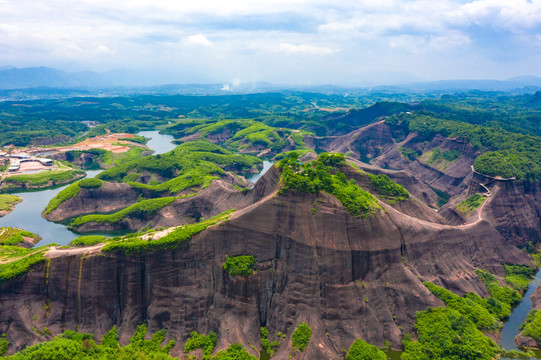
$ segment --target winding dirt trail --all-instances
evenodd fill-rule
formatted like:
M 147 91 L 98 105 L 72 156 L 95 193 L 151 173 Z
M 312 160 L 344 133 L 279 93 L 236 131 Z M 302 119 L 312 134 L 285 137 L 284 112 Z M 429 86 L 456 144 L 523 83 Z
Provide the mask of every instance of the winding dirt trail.
M 231 218 L 231 219 L 236 218 L 250 210 L 260 205 L 260 204 L 269 200 L 277 195 L 280 189 L 276 189 L 269 194 L 256 202 L 236 211 L 232 213 Z
M 449 225 L 432 222 L 411 216 L 397 210 L 381 201 L 380 204 L 388 211 L 394 212 L 407 219 L 408 222 L 438 230 L 453 229 L 466 229 L 474 227 L 484 220 L 482 216 L 484 207 L 490 202 L 492 198 L 491 193 L 488 193 L 487 199 L 483 203 L 478 209 L 477 212 L 478 217 L 476 221 L 465 225 Z M 87 254 L 99 252 L 106 244 L 98 244 L 88 247 L 64 249 L 59 249 L 58 247 L 50 248 L 45 255 L 48 258 L 52 258 L 67 255 Z M 231 219 L 237 218 L 275 197 L 278 193 L 280 189 L 276 188 L 276 189 L 256 202 L 236 211 L 231 215 Z M 143 240 L 158 239 L 179 227 L 177 226 L 159 231 L 153 234 L 150 234 Z
M 416 224 L 423 227 L 430 228 L 434 230 L 467 229 L 474 227 L 483 221 L 483 211 L 486 205 L 491 202 L 493 195 L 491 191 L 487 188 L 487 198 L 477 210 L 477 219 L 471 223 L 460 225 L 453 225 L 441 224 L 418 218 L 402 212 L 394 208 L 380 200 L 380 204 L 385 208 L 386 212 L 392 212 L 411 224 Z M 70 248 L 64 249 L 57 247 L 52 247 L 48 249 L 44 249 L 46 259 L 54 258 L 66 255 L 72 255 L 91 254 L 100 252 L 105 245 L 104 243 L 85 247 Z M 256 202 L 236 211 L 231 215 L 231 219 L 237 218 L 275 197 L 278 193 L 280 189 L 276 189 Z M 177 228 L 179 226 L 174 226 L 143 237 L 143 240 L 156 240 L 166 235 Z M 0 261 L 1 264 L 12 262 L 31 255 L 30 254 L 14 259 Z M 378 166 L 372 166 L 380 169 Z
M 81 247 L 65 249 L 61 249 L 58 247 L 53 247 L 49 248 L 45 254 L 45 257 L 49 259 L 59 257 L 65 255 L 75 255 L 95 253 L 100 251 L 106 244 L 101 243 L 99 244 L 86 247 Z
M 46 252 L 48 250 L 46 249 L 42 249 L 42 250 L 26 254 L 26 255 L 12 259 L 4 260 L 0 261 L 0 264 L 6 264 L 22 259 L 35 254 L 42 252 Z
M 384 203 L 380 202 L 381 205 L 388 211 L 392 211 L 396 213 L 400 216 L 404 218 L 411 223 L 416 223 L 424 227 L 431 228 L 435 230 L 442 230 L 459 229 L 463 230 L 471 228 L 476 226 L 484 220 L 482 213 L 485 206 L 489 203 L 492 198 L 489 196 L 477 210 L 477 219 L 473 222 L 461 225 L 453 225 L 441 224 L 417 218 L 399 211 Z
M 393 212 L 411 224 L 414 224 L 435 230 L 446 230 L 457 229 L 464 230 L 472 228 L 484 221 L 483 214 L 484 208 L 492 201 L 493 197 L 493 192 L 484 185 L 480 184 L 487 191 L 485 195 L 487 197 L 480 207 L 474 211 L 478 212 L 477 213 L 477 218 L 475 221 L 468 223 L 459 225 L 455 225 L 441 224 L 422 219 L 409 215 L 398 210 L 389 205 L 386 204 L 382 201 L 380 201 L 380 205 L 384 207 L 387 212 Z M 380 167 L 375 165 L 370 165 L 377 169 L 381 169 Z M 513 180 L 511 179 L 503 179 L 506 180 Z M 472 166 L 472 170 L 475 171 Z
M 489 192 L 487 196 L 487 198 L 479 208 L 477 212 L 478 219 L 474 222 L 469 224 L 463 225 L 461 226 L 471 226 L 475 225 L 484 220 L 482 216 L 483 210 L 487 203 L 489 203 L 492 199 L 491 193 Z

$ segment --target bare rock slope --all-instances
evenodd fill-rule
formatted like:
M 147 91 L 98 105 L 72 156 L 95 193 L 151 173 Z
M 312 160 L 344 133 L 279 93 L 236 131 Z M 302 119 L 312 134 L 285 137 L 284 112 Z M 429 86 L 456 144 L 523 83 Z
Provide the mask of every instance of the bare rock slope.
M 218 351 L 232 343 L 259 344 L 259 327 L 266 326 L 272 339 L 278 331 L 288 334 L 278 349 L 275 359 L 287 359 L 291 350 L 290 339 L 295 327 L 303 321 L 312 327 L 312 337 L 307 349 L 297 359 L 341 359 L 341 348 L 348 348 L 357 337 L 379 346 L 386 339 L 398 348 L 404 334 L 413 331 L 415 312 L 443 304 L 422 285 L 422 281 L 431 281 L 459 293 L 471 291 L 486 295 L 486 288 L 473 271 L 479 267 L 503 276 L 503 263 L 530 264 L 529 256 L 510 244 L 489 222 L 482 220 L 466 226 L 452 226 L 414 217 L 385 204 L 385 211 L 367 218 L 351 216 L 333 196 L 277 192 L 278 174 L 275 168 L 253 190 L 243 195 L 228 195 L 234 200 L 208 199 L 210 205 L 200 205 L 210 213 L 220 211 L 220 204 L 237 203 L 237 210 L 231 218 L 194 236 L 188 243 L 173 250 L 155 251 L 139 254 L 103 253 L 96 247 L 85 253 L 72 253 L 68 250 L 57 250 L 47 262 L 36 267 L 22 277 L 0 285 L 0 332 L 7 333 L 13 351 L 40 338 L 31 328 L 45 326 L 54 334 L 66 329 L 79 329 L 100 335 L 115 325 L 120 327 L 121 341 L 125 341 L 139 323 L 146 322 L 152 332 L 166 327 L 168 336 L 177 340 L 176 354 L 180 353 L 189 333 L 194 330 L 203 333 L 214 330 L 219 336 Z M 248 278 L 230 276 L 221 266 L 227 256 L 247 254 L 257 257 L 256 272 Z M 170 206 L 178 208 L 187 205 L 178 203 Z

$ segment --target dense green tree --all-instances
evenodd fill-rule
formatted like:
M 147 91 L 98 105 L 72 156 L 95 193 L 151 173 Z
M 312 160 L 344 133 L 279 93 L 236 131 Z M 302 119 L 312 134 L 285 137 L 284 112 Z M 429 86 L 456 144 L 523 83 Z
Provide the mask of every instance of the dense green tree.
M 109 360 L 115 359 L 122 360 L 131 360 L 135 359 L 146 360 L 174 360 L 168 354 L 176 343 L 172 340 L 163 347 L 161 345 L 165 338 L 165 330 L 161 330 L 153 334 L 150 340 L 145 340 L 147 329 L 145 325 L 139 325 L 131 338 L 127 346 L 120 346 L 118 343 L 118 335 L 115 327 L 102 337 L 102 343 L 97 345 L 92 334 L 83 333 L 67 330 L 48 341 L 31 346 L 7 358 L 15 360 L 74 360 L 72 359 L 85 360 L 98 359 Z
M 231 256 L 227 257 L 225 262 L 222 264 L 224 270 L 228 272 L 231 276 L 235 276 L 239 275 L 246 278 L 253 273 L 253 267 L 256 262 L 256 258 L 251 255 L 243 255 L 239 256 Z
M 310 340 L 312 331 L 309 325 L 303 322 L 297 326 L 293 334 L 291 339 L 292 343 L 292 348 L 296 350 L 299 349 L 302 353 L 306 348 Z
M 211 331 L 208 335 L 199 334 L 194 330 L 190 335 L 190 337 L 186 343 L 184 349 L 185 353 L 189 353 L 200 348 L 203 352 L 203 360 L 207 360 L 211 358 L 210 357 L 217 343 L 218 339 L 216 333 Z
M 418 336 L 418 342 L 412 342 L 409 338 L 404 341 L 405 350 L 401 358 L 404 360 L 462 360 L 466 359 L 471 360 L 492 360 L 500 350 L 494 342 L 480 331 L 476 327 L 472 322 L 455 310 L 444 308 L 436 308 L 416 313 L 416 328 Z
M 258 360 L 255 356 L 249 354 L 246 350 L 240 343 L 236 343 L 238 344 L 233 344 L 228 347 L 228 349 L 219 352 L 210 359 L 212 360 Z
M 375 346 L 369 344 L 360 339 L 356 339 L 351 346 L 347 354 L 347 360 L 387 360 L 387 357 L 384 352 L 379 349 Z
M 369 193 L 360 188 L 355 181 L 349 181 L 344 174 L 340 171 L 340 167 L 345 166 L 345 159 L 343 154 L 321 154 L 318 159 L 310 163 L 302 164 L 298 161 L 297 155 L 294 151 L 286 158 L 280 161 L 279 166 L 281 170 L 281 176 L 283 183 L 282 191 L 286 191 L 289 189 L 295 189 L 300 192 L 316 194 L 321 191 L 334 195 L 351 214 L 357 216 L 368 217 L 378 212 L 381 208 L 376 199 Z

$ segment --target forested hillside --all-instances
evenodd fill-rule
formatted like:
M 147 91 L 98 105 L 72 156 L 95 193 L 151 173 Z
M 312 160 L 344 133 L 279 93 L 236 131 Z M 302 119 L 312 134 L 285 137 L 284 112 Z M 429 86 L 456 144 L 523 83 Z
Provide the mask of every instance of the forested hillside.
M 292 92 L 221 96 L 157 96 L 101 97 L 0 103 L 0 145 L 15 144 L 5 149 L 3 169 L 10 164 L 9 152 L 55 153 L 55 161 L 65 167 L 96 169 L 95 177 L 74 181 L 51 196 L 41 215 L 66 231 L 77 231 L 72 240 L 38 246 L 41 236 L 12 226 L 0 228 L 0 321 L 0 356 L 8 352 L 12 359 L 63 358 L 225 359 L 384 359 L 392 355 L 404 360 L 491 359 L 502 356 L 530 357 L 532 353 L 508 352 L 495 341 L 527 290 L 540 264 L 541 200 L 541 93 L 523 95 L 476 92 L 423 98 L 406 94 L 360 96 Z M 144 137 L 132 135 L 143 129 L 155 129 L 174 138 L 169 151 L 152 155 Z M 3 174 L 3 185 L 20 176 L 27 180 L 56 174 L 47 169 L 37 174 Z M 536 341 L 534 311 L 522 332 Z M 18 197 L 6 198 L 6 210 L 18 207 Z M 78 144 L 59 150 L 47 145 Z

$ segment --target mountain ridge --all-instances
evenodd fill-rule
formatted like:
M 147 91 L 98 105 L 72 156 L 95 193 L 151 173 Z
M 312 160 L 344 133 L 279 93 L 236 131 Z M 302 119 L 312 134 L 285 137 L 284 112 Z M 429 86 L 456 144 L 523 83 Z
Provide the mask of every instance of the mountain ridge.
M 153 76 L 142 71 L 127 69 L 119 69 L 102 72 L 89 71 L 69 72 L 44 66 L 21 68 L 10 66 L 2 66 L 0 70 L 0 90 L 10 90 L 31 89 L 47 87 L 52 88 L 108 89 L 118 87 L 154 88 L 158 90 L 166 91 L 168 87 L 195 87 L 200 91 L 204 89 L 219 93 L 240 93 L 269 92 L 283 90 L 331 91 L 345 91 L 353 89 L 370 89 L 374 91 L 418 91 L 487 90 L 496 91 L 511 90 L 529 87 L 541 88 L 541 78 L 534 76 L 517 76 L 505 80 L 475 79 L 442 80 L 432 81 L 414 80 L 395 82 L 389 80 L 382 83 L 366 82 L 361 82 L 357 85 L 341 85 L 337 84 L 319 85 L 281 85 L 262 81 L 228 84 L 216 83 L 188 84 L 165 80 L 165 76 Z

